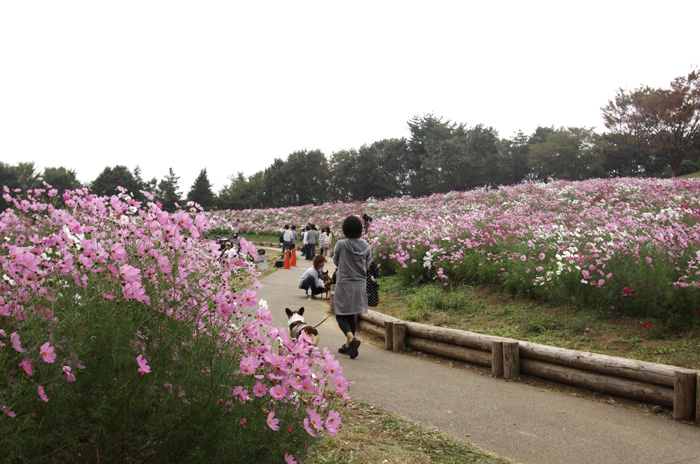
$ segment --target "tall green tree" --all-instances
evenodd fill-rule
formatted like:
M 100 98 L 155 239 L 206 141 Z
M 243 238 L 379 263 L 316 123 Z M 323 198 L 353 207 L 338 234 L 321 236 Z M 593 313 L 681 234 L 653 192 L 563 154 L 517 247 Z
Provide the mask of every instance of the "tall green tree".
M 347 202 L 353 200 L 353 196 L 356 192 L 356 186 L 359 182 L 359 178 L 357 175 L 359 171 L 358 157 L 357 150 L 352 149 L 350 150 L 342 150 L 333 153 L 329 164 L 331 177 L 329 191 L 330 199 L 334 201 Z
M 420 117 L 416 116 L 408 122 L 410 134 L 409 145 L 412 155 L 409 163 L 410 193 L 414 196 L 421 196 L 445 190 L 443 172 L 443 165 L 452 164 L 459 150 L 454 140 L 455 136 L 458 137 L 464 133 L 464 125 L 458 125 L 429 114 Z
M 264 172 L 260 171 L 246 179 L 242 172 L 238 172 L 236 176 L 229 176 L 229 184 L 220 190 L 217 196 L 217 208 L 222 210 L 233 209 L 238 210 L 260 208 L 267 206 L 265 202 L 264 187 Z
M 409 146 L 413 156 L 409 170 L 412 196 L 436 193 L 442 193 L 454 190 L 467 190 L 491 182 L 498 182 L 501 176 L 499 138 L 495 129 L 481 125 L 469 128 L 464 125 L 445 121 L 432 115 L 428 115 L 421 117 L 415 117 L 408 123 L 411 134 Z
M 524 180 L 527 176 L 529 172 L 529 167 L 527 161 L 529 153 L 529 145 L 528 143 L 529 137 L 520 130 L 516 135 L 509 139 L 501 140 L 499 145 L 500 161 L 500 176 L 496 182 L 504 185 L 510 185 L 518 183 Z
M 0 161 L 0 187 L 6 186 L 12 191 L 19 188 L 24 193 L 27 189 L 41 188 L 42 186 L 40 177 L 36 170 L 33 162 L 20 162 L 15 165 L 10 165 Z M 4 192 L 0 191 L 0 211 L 4 211 L 9 205 L 1 196 Z M 10 193 L 14 195 L 15 192 Z
M 134 175 L 126 166 L 120 165 L 113 167 L 106 167 L 91 184 L 91 188 L 93 192 L 99 195 L 107 195 L 105 196 L 117 195 L 119 191 L 118 187 L 123 187 L 136 198 L 141 199 L 140 191 L 142 187 Z
M 155 194 L 155 198 L 162 204 L 162 208 L 166 211 L 173 212 L 176 208 L 176 204 L 180 202 L 181 194 L 179 187 L 179 176 L 175 175 L 173 169 L 169 167 L 168 175 L 159 182 Z
M 0 161 L 0 186 L 6 186 L 11 189 L 21 189 L 25 191 L 29 189 L 42 188 L 41 178 L 35 167 L 34 162 L 20 162 L 15 165 L 10 165 Z
M 279 158 L 275 158 L 272 163 L 264 172 L 264 180 L 265 202 L 268 207 L 281 207 L 294 205 L 293 200 L 293 195 L 291 191 L 292 187 L 289 181 L 284 161 Z M 298 174 L 303 176 L 303 173 Z
M 301 150 L 291 153 L 288 157 L 283 168 L 284 176 L 284 184 L 288 190 L 288 194 L 292 205 L 321 204 L 327 200 L 328 187 L 329 183 L 328 162 L 323 153 L 319 150 Z
M 196 202 L 206 210 L 210 210 L 215 206 L 216 200 L 212 187 L 207 175 L 207 171 L 206 168 L 201 170 L 187 195 L 187 200 Z
M 561 128 L 548 134 L 544 142 L 535 143 L 530 146 L 530 152 L 528 162 L 535 175 L 541 179 L 549 175 L 553 175 L 558 178 L 572 180 L 580 180 L 603 175 L 602 162 L 602 157 L 595 144 L 595 132 L 591 129 L 571 127 L 569 128 Z
M 43 181 L 50 185 L 61 193 L 65 192 L 67 190 L 73 190 L 81 187 L 81 183 L 77 180 L 77 173 L 73 170 L 66 169 L 65 167 L 48 167 L 45 168 L 41 177 Z
M 700 155 L 700 75 L 696 70 L 687 75 L 676 78 L 671 84 L 669 89 L 661 89 L 644 86 L 630 92 L 620 89 L 613 100 L 602 108 L 604 123 L 611 135 L 607 140 L 614 150 L 612 154 L 623 159 L 615 165 L 634 165 L 640 161 L 647 163 L 644 172 L 659 175 L 666 167 L 672 176 L 677 176 L 683 162 L 687 160 L 697 160 Z
M 372 144 L 369 149 L 375 150 L 379 153 L 377 171 L 382 174 L 381 185 L 376 186 L 380 191 L 374 195 L 378 198 L 384 198 L 397 197 L 410 194 L 410 177 L 411 155 L 407 139 L 403 138 L 398 139 L 393 138 L 381 140 Z

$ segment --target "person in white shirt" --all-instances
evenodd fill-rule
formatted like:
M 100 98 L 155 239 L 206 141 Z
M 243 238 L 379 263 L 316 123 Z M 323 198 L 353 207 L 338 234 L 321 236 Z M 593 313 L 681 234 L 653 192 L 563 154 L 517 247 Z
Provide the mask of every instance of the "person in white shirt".
M 325 227 L 322 231 L 320 238 L 321 245 L 322 249 L 322 256 L 328 256 L 333 237 L 330 230 L 330 227 Z
M 299 280 L 299 288 L 305 290 L 307 299 L 316 299 L 315 295 L 323 292 L 325 288 L 323 273 L 323 268 L 326 262 L 326 258 L 321 255 L 316 255 L 313 260 L 313 266 L 306 270 Z
M 290 231 L 290 227 L 288 224 L 284 226 L 282 238 L 283 238 L 283 253 L 287 251 L 292 249 L 292 245 L 293 233 L 291 229 Z

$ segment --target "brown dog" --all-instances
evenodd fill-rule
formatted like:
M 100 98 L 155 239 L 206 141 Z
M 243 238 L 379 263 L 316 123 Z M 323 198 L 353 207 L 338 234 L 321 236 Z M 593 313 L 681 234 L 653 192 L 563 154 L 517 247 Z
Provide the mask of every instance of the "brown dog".
M 304 307 L 301 307 L 298 311 L 293 311 L 288 308 L 285 309 L 288 319 L 289 335 L 293 338 L 298 338 L 302 332 L 308 335 L 314 346 L 318 346 L 319 340 L 320 338 L 317 330 L 314 327 L 307 325 L 303 317 Z
M 323 274 L 324 289 L 323 292 L 325 299 L 329 299 L 330 297 L 330 292 L 331 286 L 333 282 L 332 278 L 328 275 L 328 271 L 324 271 Z

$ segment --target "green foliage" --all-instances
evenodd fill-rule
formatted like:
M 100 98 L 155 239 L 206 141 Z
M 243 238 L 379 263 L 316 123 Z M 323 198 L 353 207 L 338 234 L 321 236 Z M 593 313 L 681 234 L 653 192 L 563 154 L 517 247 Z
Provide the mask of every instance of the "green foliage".
M 137 198 L 143 199 L 139 191 L 144 187 L 140 185 L 133 173 L 126 167 L 122 165 L 118 165 L 113 168 L 107 166 L 91 184 L 92 192 L 98 195 L 112 196 L 119 193 L 118 187 L 123 187 Z
M 257 208 L 261 208 L 265 205 L 263 191 L 264 193 L 264 176 L 263 172 L 259 172 L 246 179 L 241 171 L 235 176 L 230 176 L 230 183 L 219 192 L 216 200 L 218 209 L 225 210 L 233 209 L 237 210 Z
M 175 211 L 176 207 L 175 205 L 180 202 L 181 193 L 179 189 L 179 176 L 176 176 L 172 168 L 169 168 L 168 175 L 158 183 L 155 194 L 155 198 L 163 204 L 163 209 L 170 212 Z
M 620 159 L 621 171 L 630 165 L 636 165 L 641 159 L 644 163 L 646 175 L 662 175 L 667 168 L 671 176 L 675 176 L 692 167 L 687 164 L 683 165 L 684 161 L 698 162 L 698 140 L 700 140 L 700 76 L 696 70 L 685 76 L 680 76 L 673 80 L 668 89 L 662 89 L 643 86 L 632 91 L 619 89 L 615 97 L 602 109 L 606 128 L 610 130 L 613 153 Z
M 211 184 L 208 178 L 206 169 L 202 169 L 197 177 L 187 195 L 187 200 L 196 202 L 198 204 L 205 210 L 210 210 L 215 204 L 215 196 L 212 190 Z
M 602 158 L 595 149 L 594 140 L 594 134 L 591 129 L 573 128 L 561 128 L 548 134 L 543 142 L 534 143 L 530 145 L 529 150 L 528 163 L 532 169 L 535 176 L 542 179 L 553 173 L 559 178 L 571 180 L 581 180 L 594 177 L 600 177 L 603 173 L 601 166 Z
M 50 185 L 60 193 L 62 193 L 67 190 L 73 190 L 81 187 L 81 185 L 77 178 L 77 173 L 73 170 L 69 170 L 63 167 L 48 167 L 45 168 L 42 176 L 44 181 Z
M 13 166 L 0 161 L 0 187 L 6 186 L 12 191 L 16 189 L 26 190 L 41 187 L 40 176 L 35 172 L 34 162 L 20 162 Z M 0 212 L 5 210 L 9 205 L 4 199 L 0 198 Z
M 108 302 L 102 299 L 83 301 L 70 291 L 56 305 L 65 321 L 65 313 L 74 312 L 76 319 L 59 327 L 57 338 L 70 340 L 70 348 L 80 352 L 84 370 L 73 368 L 78 381 L 56 389 L 50 385 L 65 381 L 61 378 L 48 378 L 44 363 L 37 363 L 33 378 L 45 384 L 51 402 L 44 407 L 34 408 L 34 415 L 0 422 L 0 432 L 4 456 L 13 456 L 12 463 L 40 462 L 203 462 L 222 463 L 279 462 L 294 442 L 303 443 L 305 431 L 299 430 L 290 433 L 289 441 L 268 430 L 258 401 L 241 404 L 228 396 L 231 383 L 252 386 L 252 379 L 235 376 L 238 356 L 222 356 L 217 341 L 210 337 L 193 337 L 188 325 L 154 311 L 146 310 L 138 302 Z M 14 395 L 20 401 L 12 405 L 17 410 L 33 409 L 22 402 L 39 402 L 34 384 L 24 373 L 15 375 Z M 138 375 L 135 357 L 140 341 L 133 334 L 149 340 L 149 364 L 159 367 L 146 375 Z M 45 327 L 25 327 L 25 345 L 40 339 Z M 14 367 L 2 365 L 5 371 Z

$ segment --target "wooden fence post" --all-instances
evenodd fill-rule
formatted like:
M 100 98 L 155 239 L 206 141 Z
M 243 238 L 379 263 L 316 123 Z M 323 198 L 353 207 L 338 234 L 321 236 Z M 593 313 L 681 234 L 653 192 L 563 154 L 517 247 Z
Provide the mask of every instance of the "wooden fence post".
M 519 343 L 516 341 L 511 342 L 506 340 L 503 344 L 503 377 L 506 379 L 512 379 L 517 378 L 520 374 L 520 368 Z
M 405 347 L 406 333 L 406 323 L 399 323 L 397 322 L 393 324 L 393 351 L 403 351 Z
M 695 420 L 696 401 L 697 373 L 690 371 L 676 371 L 674 379 L 673 420 Z
M 384 326 L 385 332 L 385 349 L 390 351 L 393 350 L 393 338 L 394 322 L 390 321 L 386 321 Z
M 504 361 L 503 354 L 503 341 L 493 341 L 491 346 L 492 360 L 492 376 L 498 378 L 503 377 L 504 373 L 504 369 L 503 365 Z
M 696 423 L 700 424 L 700 375 L 697 375 L 696 390 L 696 408 L 695 419 Z

